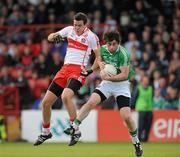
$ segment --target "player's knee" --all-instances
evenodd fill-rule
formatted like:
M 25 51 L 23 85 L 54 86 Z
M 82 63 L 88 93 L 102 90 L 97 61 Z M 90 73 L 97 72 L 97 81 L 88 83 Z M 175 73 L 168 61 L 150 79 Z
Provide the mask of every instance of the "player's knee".
M 64 104 L 65 103 L 66 103 L 68 98 L 69 97 L 64 94 L 63 95 L 62 93 L 61 98 Z
M 47 109 L 47 108 L 51 108 L 52 105 L 51 104 L 48 100 L 43 100 L 41 104 L 42 106 L 42 108 Z
M 71 98 L 68 94 L 64 94 L 64 92 L 61 96 L 61 98 L 63 102 L 63 103 L 67 104 L 68 100 L 72 99 Z

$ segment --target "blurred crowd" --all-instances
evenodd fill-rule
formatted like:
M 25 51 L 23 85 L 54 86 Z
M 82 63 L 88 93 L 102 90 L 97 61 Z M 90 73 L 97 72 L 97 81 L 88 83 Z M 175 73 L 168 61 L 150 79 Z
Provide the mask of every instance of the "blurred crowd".
M 5 85 L 18 86 L 20 94 L 20 103 L 21 109 L 30 109 L 28 108 L 38 109 L 43 96 L 51 80 L 56 73 L 62 66 L 67 46 L 67 42 L 55 45 L 47 41 L 47 35 L 51 32 L 56 31 L 67 25 L 72 24 L 72 20 L 75 13 L 81 11 L 87 14 L 89 18 L 89 26 L 99 37 L 102 41 L 102 34 L 107 31 L 112 30 L 118 30 L 121 35 L 121 42 L 127 49 L 131 55 L 132 66 L 135 68 L 136 74 L 132 81 L 132 109 L 134 107 L 136 96 L 137 86 L 142 83 L 141 80 L 144 76 L 148 76 L 148 86 L 153 87 L 153 109 L 180 109 L 180 91 L 179 93 L 180 85 L 180 5 L 179 1 L 160 0 L 138 0 L 134 1 L 130 0 L 96 0 L 92 1 L 88 0 L 48 0 L 44 1 L 32 0 L 8 0 L 0 2 L 0 87 Z M 88 79 L 87 84 L 80 89 L 75 99 L 78 108 L 86 101 L 93 90 L 101 81 L 99 76 L 99 72 L 94 72 Z M 115 108 L 113 98 L 98 107 L 101 108 Z M 54 108 L 62 108 L 62 102 L 59 100 L 55 103 Z M 3 93 L 4 91 L 0 89 L 0 93 Z M 92 64 L 93 56 L 90 61 Z M 57 24 L 63 24 L 56 27 Z

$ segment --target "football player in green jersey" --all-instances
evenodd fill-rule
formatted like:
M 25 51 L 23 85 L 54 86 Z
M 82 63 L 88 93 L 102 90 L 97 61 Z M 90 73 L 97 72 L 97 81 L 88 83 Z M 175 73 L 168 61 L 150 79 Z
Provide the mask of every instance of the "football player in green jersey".
M 97 105 L 111 96 L 114 96 L 116 100 L 120 113 L 121 116 L 127 127 L 132 138 L 132 143 L 134 144 L 136 156 L 141 156 L 143 151 L 142 150 L 140 142 L 137 136 L 137 127 L 132 117 L 130 106 L 130 96 L 131 98 L 130 89 L 130 83 L 129 81 L 134 74 L 134 72 L 130 64 L 130 55 L 126 49 L 122 46 L 120 44 L 120 36 L 118 32 L 115 31 L 111 32 L 105 33 L 104 38 L 106 44 L 101 47 L 100 50 L 100 56 L 99 63 L 98 63 L 101 71 L 100 74 L 102 81 L 100 85 L 96 88 L 91 96 L 88 101 L 88 102 L 83 105 L 75 121 L 74 122 L 73 126 L 65 130 L 65 133 L 72 136 L 71 140 L 69 144 L 70 146 L 76 144 L 80 138 L 76 132 L 80 133 L 79 132 L 79 127 L 78 127 L 81 123 L 88 115 L 91 109 L 92 109 Z M 111 64 L 115 66 L 119 71 L 118 75 L 110 76 L 104 72 L 103 71 L 105 64 Z

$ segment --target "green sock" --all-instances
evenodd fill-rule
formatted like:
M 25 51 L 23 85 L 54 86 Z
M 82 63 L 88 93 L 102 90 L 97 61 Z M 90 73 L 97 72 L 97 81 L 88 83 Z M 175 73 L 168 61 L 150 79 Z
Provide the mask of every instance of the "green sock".
M 134 131 L 129 131 L 130 135 L 133 137 L 137 136 L 137 129 Z
M 78 126 L 82 123 L 81 122 L 79 119 L 75 119 L 74 123 Z

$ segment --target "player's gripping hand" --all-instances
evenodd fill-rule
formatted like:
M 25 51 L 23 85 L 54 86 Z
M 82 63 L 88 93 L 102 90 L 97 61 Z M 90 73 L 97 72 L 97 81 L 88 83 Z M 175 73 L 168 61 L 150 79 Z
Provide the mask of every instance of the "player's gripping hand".
M 111 81 L 111 76 L 110 76 L 103 70 L 100 71 L 100 76 L 102 80 L 107 80 Z
M 65 40 L 62 38 L 63 37 L 57 34 L 54 34 L 53 37 L 53 41 L 56 45 L 57 44 L 61 42 Z
M 104 69 L 105 67 L 105 65 L 106 63 L 102 61 L 102 62 L 99 63 L 100 70 Z
M 91 69 L 87 70 L 85 70 L 81 71 L 81 76 L 85 76 L 86 77 L 92 73 L 94 71 Z

